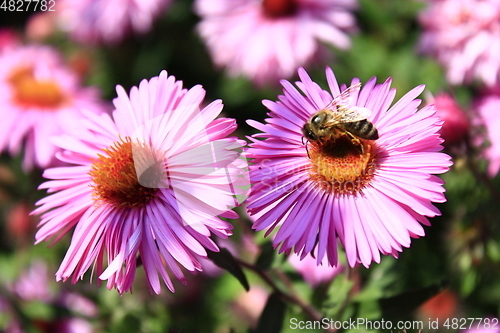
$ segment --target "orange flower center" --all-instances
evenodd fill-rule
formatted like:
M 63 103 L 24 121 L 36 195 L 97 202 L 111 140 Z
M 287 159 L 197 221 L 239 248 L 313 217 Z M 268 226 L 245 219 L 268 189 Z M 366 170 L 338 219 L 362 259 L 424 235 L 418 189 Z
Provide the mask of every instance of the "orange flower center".
M 346 134 L 341 134 L 337 138 L 322 142 L 314 141 L 308 143 L 308 153 L 311 161 L 310 178 L 314 181 L 324 190 L 338 195 L 343 194 L 355 194 L 359 192 L 369 184 L 372 179 L 377 166 L 375 153 L 375 147 L 372 141 L 360 139 L 356 141 Z
M 277 18 L 282 17 L 291 16 L 295 14 L 297 10 L 297 5 L 296 0 L 263 0 L 262 5 L 263 10 L 265 15 L 271 18 Z
M 121 140 L 114 143 L 109 148 L 103 149 L 104 154 L 99 154 L 97 159 L 94 161 L 89 174 L 93 183 L 94 196 L 94 200 L 108 203 L 116 207 L 135 208 L 140 208 L 156 197 L 158 189 L 164 185 L 166 170 L 163 158 L 160 158 L 158 153 L 146 145 L 138 143 L 132 143 L 131 139 L 127 137 L 125 140 Z
M 25 107 L 34 107 L 48 109 L 52 109 L 60 107 L 66 100 L 66 97 L 61 90 L 59 85 L 56 82 L 48 80 L 39 80 L 34 77 L 32 68 L 26 67 L 15 69 L 8 80 L 12 87 L 14 92 L 14 102 Z

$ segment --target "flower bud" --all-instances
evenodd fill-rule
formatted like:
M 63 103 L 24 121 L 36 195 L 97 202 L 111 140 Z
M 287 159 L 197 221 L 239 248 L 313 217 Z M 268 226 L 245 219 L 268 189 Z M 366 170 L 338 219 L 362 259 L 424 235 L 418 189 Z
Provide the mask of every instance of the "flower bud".
M 15 30 L 8 28 L 0 28 L 0 52 L 1 52 L 7 49 L 17 47 L 21 42 L 20 38 L 16 32 Z
M 457 315 L 458 305 L 458 301 L 457 297 L 455 293 L 448 289 L 445 289 L 440 292 L 428 300 L 418 308 L 417 313 L 419 318 L 439 319 L 439 323 L 443 321 L 447 318 L 452 318 Z
M 466 115 L 455 100 L 450 96 L 444 93 L 442 93 L 435 97 L 434 102 L 437 112 L 437 116 L 444 121 L 440 133 L 441 136 L 445 141 L 444 145 L 449 146 L 461 141 L 468 132 L 470 125 L 469 121 Z
M 29 214 L 32 209 L 32 207 L 25 203 L 21 202 L 14 205 L 8 213 L 6 217 L 7 231 L 11 237 L 17 241 L 26 243 L 28 240 L 31 241 L 33 232 L 36 224 L 35 218 L 29 215 Z
M 51 36 L 55 32 L 56 28 L 55 16 L 48 12 L 39 12 L 31 16 L 27 22 L 26 27 L 26 35 L 29 40 L 36 42 L 42 42 Z

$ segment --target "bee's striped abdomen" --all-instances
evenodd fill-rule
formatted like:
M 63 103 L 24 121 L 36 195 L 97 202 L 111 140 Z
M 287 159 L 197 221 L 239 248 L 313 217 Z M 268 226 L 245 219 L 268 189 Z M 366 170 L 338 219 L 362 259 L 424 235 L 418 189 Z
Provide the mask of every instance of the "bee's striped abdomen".
M 375 126 L 368 120 L 364 119 L 364 120 L 348 123 L 341 124 L 344 129 L 347 130 L 354 135 L 360 138 L 368 140 L 378 140 L 378 132 Z

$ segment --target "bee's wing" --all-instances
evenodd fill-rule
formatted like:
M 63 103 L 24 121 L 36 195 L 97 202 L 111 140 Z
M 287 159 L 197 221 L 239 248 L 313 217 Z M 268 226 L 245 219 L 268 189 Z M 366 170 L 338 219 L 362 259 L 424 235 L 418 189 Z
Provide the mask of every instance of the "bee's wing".
M 359 91 L 361 87 L 361 83 L 359 82 L 349 87 L 334 98 L 334 100 L 327 105 L 324 109 L 332 110 L 336 110 L 336 106 L 343 106 L 347 107 L 352 106 L 352 105 L 354 101 L 354 97 Z
M 350 108 L 351 113 L 352 112 L 354 112 L 359 114 L 360 115 L 358 116 L 363 118 L 358 120 L 354 120 L 357 121 L 367 119 L 371 114 L 372 113 L 370 109 L 364 107 L 354 106 Z
M 355 122 L 367 119 L 368 116 L 370 116 L 371 112 L 369 109 L 362 107 L 356 107 L 348 108 L 341 106 L 336 112 L 332 112 L 332 115 L 328 122 L 323 125 L 326 127 L 333 126 L 338 124 Z

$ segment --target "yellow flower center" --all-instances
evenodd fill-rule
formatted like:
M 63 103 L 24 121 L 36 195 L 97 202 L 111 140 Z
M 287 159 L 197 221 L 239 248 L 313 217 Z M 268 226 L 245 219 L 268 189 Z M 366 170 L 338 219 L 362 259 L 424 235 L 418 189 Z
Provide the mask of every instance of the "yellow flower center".
M 66 102 L 67 98 L 62 92 L 58 83 L 48 80 L 37 80 L 33 75 L 33 69 L 28 67 L 22 67 L 13 71 L 8 80 L 14 92 L 14 102 L 25 107 L 34 107 L 46 109 L 54 109 L 59 107 Z
M 333 140 L 329 140 L 322 142 L 314 141 L 308 142 L 308 153 L 311 161 L 310 174 L 310 179 L 317 183 L 319 187 L 326 191 L 339 195 L 346 194 L 356 194 L 366 187 L 372 179 L 377 166 L 376 161 L 375 145 L 372 141 L 360 139 L 356 141 L 346 134 L 342 134 Z
M 89 174 L 93 183 L 94 196 L 94 200 L 108 203 L 116 207 L 135 208 L 141 208 L 155 197 L 159 188 L 165 185 L 166 170 L 164 160 L 159 154 L 146 145 L 132 142 L 128 136 L 125 140 L 121 140 L 114 143 L 109 148 L 103 149 L 104 154 L 99 154 L 97 159 L 94 161 Z

